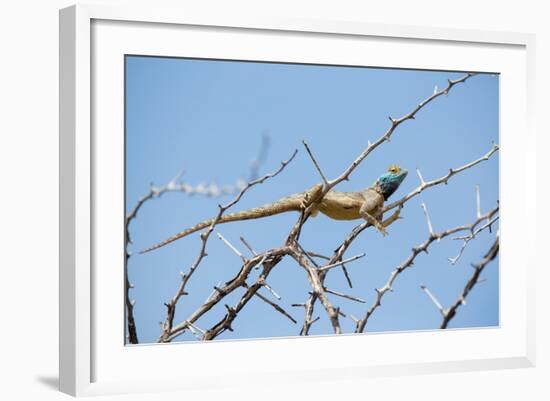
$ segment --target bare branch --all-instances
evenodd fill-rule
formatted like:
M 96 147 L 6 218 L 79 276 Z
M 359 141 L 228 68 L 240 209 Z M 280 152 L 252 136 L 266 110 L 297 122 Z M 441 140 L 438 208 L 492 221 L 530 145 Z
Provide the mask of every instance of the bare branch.
M 308 278 L 312 287 L 313 291 L 317 298 L 319 298 L 327 313 L 331 322 L 335 334 L 340 334 L 341 330 L 338 318 L 338 313 L 326 295 L 324 289 L 321 278 L 320 278 L 318 269 L 310 265 L 309 261 L 302 251 L 296 247 L 289 246 L 289 255 L 293 257 L 298 263 L 301 266 L 306 270 Z
M 394 208 L 399 206 L 403 206 L 407 201 L 416 196 L 422 192 L 426 189 L 433 186 L 441 184 L 447 184 L 449 179 L 453 176 L 463 171 L 473 167 L 478 164 L 489 159 L 493 154 L 499 150 L 499 146 L 497 144 L 493 144 L 491 149 L 484 155 L 478 159 L 471 162 L 458 168 L 454 169 L 451 168 L 447 174 L 439 178 L 427 182 L 423 182 L 414 190 L 399 200 L 392 203 L 383 207 L 383 212 L 389 211 Z
M 490 220 L 498 211 L 499 207 L 497 206 L 489 212 L 470 224 L 459 226 L 437 233 L 431 234 L 428 239 L 421 244 L 413 248 L 409 257 L 404 261 L 391 273 L 389 278 L 385 285 L 379 289 L 375 289 L 377 294 L 376 300 L 356 326 L 355 332 L 358 333 L 363 332 L 370 316 L 380 307 L 382 299 L 387 292 L 392 291 L 393 283 L 402 272 L 413 266 L 414 261 L 419 254 L 423 252 L 427 253 L 427 251 L 432 242 L 439 240 L 458 232 L 464 231 L 473 230 L 482 222 L 486 220 Z
M 455 257 L 449 257 L 448 259 L 451 264 L 455 265 L 463 254 L 464 251 L 470 241 L 476 238 L 477 234 L 486 229 L 490 229 L 488 230 L 491 231 L 492 226 L 498 219 L 499 221 L 499 216 L 495 216 L 495 217 L 482 226 L 473 230 L 469 234 L 462 236 L 454 237 L 453 240 L 463 240 L 463 243 L 458 253 Z M 479 189 L 479 184 L 476 187 L 476 193 L 477 215 L 479 216 L 481 215 Z
M 206 185 L 202 184 L 195 186 L 181 182 L 181 178 L 184 172 L 183 169 L 171 180 L 166 185 L 158 187 L 151 184 L 148 192 L 140 198 L 132 210 L 127 215 L 125 219 L 125 293 L 126 315 L 129 343 L 134 344 L 139 343 L 137 335 L 137 331 L 133 311 L 133 304 L 130 300 L 129 291 L 132 287 L 129 282 L 128 273 L 128 260 L 131 255 L 128 249 L 128 245 L 132 243 L 129 227 L 132 221 L 136 218 L 139 211 L 144 204 L 148 201 L 155 198 L 159 198 L 164 194 L 170 192 L 176 192 L 185 193 L 190 195 L 199 194 L 211 197 L 235 193 L 242 188 L 244 180 L 240 179 L 233 185 L 227 185 L 220 187 L 215 184 Z M 266 158 L 269 146 L 269 138 L 265 133 L 262 137 L 262 141 L 259 154 L 257 159 L 251 163 L 251 168 L 250 173 L 251 179 L 255 179 L 258 175 L 259 170 Z
M 163 342 L 170 341 L 173 336 L 173 320 L 175 315 L 176 305 L 181 297 L 185 292 L 185 288 L 189 280 L 200 264 L 206 255 L 206 247 L 209 237 L 215 226 L 220 220 L 225 211 L 237 203 L 246 192 L 250 188 L 278 175 L 294 158 L 297 153 L 296 149 L 290 158 L 286 161 L 281 162 L 281 165 L 275 172 L 267 174 L 260 178 L 249 182 L 244 186 L 236 197 L 226 205 L 219 205 L 219 210 L 218 214 L 207 229 L 200 234 L 201 244 L 199 254 L 191 266 L 187 274 L 182 275 L 182 281 L 175 295 L 167 305 L 167 315 L 162 334 L 159 341 Z M 245 265 L 249 264 L 245 261 Z M 254 258 L 250 260 L 256 260 Z M 181 332 L 181 324 L 180 329 Z
M 351 283 L 344 264 L 366 256 L 363 254 L 343 260 L 344 253 L 359 234 L 370 225 L 366 222 L 356 227 L 330 259 L 325 256 L 326 265 L 319 267 L 313 258 L 320 256 L 304 250 L 297 241 L 302 227 L 308 218 L 317 201 L 341 181 L 348 180 L 350 175 L 363 160 L 375 149 L 385 141 L 389 141 L 396 128 L 406 120 L 411 119 L 425 106 L 434 99 L 449 92 L 456 84 L 464 82 L 475 74 L 467 74 L 458 80 L 450 81 L 445 89 L 435 92 L 406 115 L 397 119 L 390 117 L 391 126 L 377 141 L 368 143 L 367 147 L 340 176 L 332 180 L 328 180 L 305 140 L 303 143 L 324 184 L 320 198 L 312 199 L 287 237 L 285 246 L 258 254 L 252 248 L 241 236 L 241 240 L 254 256 L 248 259 L 219 233 L 220 239 L 244 261 L 239 273 L 222 287 L 218 286 L 213 294 L 185 321 L 172 328 L 173 311 L 180 296 L 184 294 L 185 285 L 202 259 L 206 255 L 204 251 L 208 237 L 226 209 L 238 202 L 247 189 L 279 173 L 295 156 L 296 151 L 287 162 L 283 162 L 279 171 L 243 185 L 241 191 L 233 201 L 224 206 L 220 205 L 218 216 L 207 230 L 201 234 L 202 244 L 197 263 L 192 266 L 189 273 L 182 276 L 182 294 L 177 293 L 171 309 L 172 320 L 167 319 L 160 341 L 171 341 L 187 328 L 196 330 L 194 323 L 209 310 L 226 296 L 241 287 L 246 287 L 246 292 L 233 307 L 226 305 L 227 313 L 219 322 L 203 333 L 202 340 L 210 340 L 227 330 L 232 330 L 232 323 L 251 298 L 256 296 L 296 323 L 279 305 L 257 292 L 263 286 L 276 297 L 281 298 L 265 282 L 265 278 L 284 256 L 292 256 L 305 271 L 312 288 L 309 299 L 303 304 L 305 315 L 301 335 L 308 335 L 309 327 L 320 318 L 312 319 L 315 302 L 318 298 L 327 313 L 336 334 L 341 332 L 338 316 L 347 316 L 338 307 L 334 307 L 326 295 L 327 293 L 364 303 L 363 299 L 327 289 L 323 284 L 328 272 L 335 267 L 341 266 L 351 288 Z M 425 205 L 423 205 L 430 233 L 429 243 L 417 252 L 426 251 L 430 243 L 452 233 L 434 233 Z M 399 204 L 388 205 L 383 211 L 398 207 L 394 214 L 384 222 L 392 223 L 399 218 L 399 212 L 404 203 L 417 194 L 410 194 L 409 198 L 401 200 Z M 257 281 L 250 286 L 245 282 L 252 268 L 263 266 L 263 271 Z M 482 160 L 478 160 L 455 170 L 451 170 L 444 178 L 444 184 L 453 175 L 473 166 Z M 418 193 L 431 186 L 439 184 L 434 181 L 425 182 L 419 170 L 418 174 L 421 182 L 421 188 Z M 394 277 L 389 284 L 377 291 L 381 300 L 385 292 L 390 290 Z M 357 323 L 357 327 L 366 324 L 369 314 L 361 320 L 352 317 Z M 486 159 L 499 148 L 495 145 L 496 149 L 486 155 Z
M 421 184 L 418 188 L 400 200 L 389 205 L 383 208 L 383 211 L 387 211 L 397 206 L 398 210 L 393 215 L 384 221 L 385 226 L 398 219 L 400 210 L 406 202 L 426 189 L 442 183 L 446 183 L 451 176 L 458 174 L 478 164 L 482 161 L 487 159 L 498 150 L 498 145 L 494 144 L 491 150 L 481 157 L 456 169 L 450 169 L 448 174 L 438 179 L 429 182 L 425 182 L 420 172 L 418 171 Z M 351 244 L 361 232 L 371 225 L 366 221 L 355 227 L 345 240 L 336 250 L 328 265 L 341 261 L 345 252 Z M 301 335 L 307 335 L 309 327 L 307 323 L 310 318 L 313 311 L 313 307 L 317 297 L 313 293 L 305 304 L 311 306 L 307 310 L 311 313 L 306 317 Z M 385 291 L 381 292 L 377 289 L 378 297 L 383 296 L 384 293 L 391 290 L 391 286 L 384 287 Z M 438 241 L 441 239 L 434 233 L 434 239 Z M 291 238 L 290 235 L 287 244 Z M 299 224 L 303 224 L 302 220 Z M 427 252 L 427 248 L 423 251 Z M 373 310 L 377 308 L 378 304 Z
M 373 143 L 369 141 L 367 146 L 363 151 L 340 176 L 332 180 L 324 181 L 325 184 L 319 198 L 320 200 L 329 191 L 338 184 L 345 180 L 349 180 L 349 176 L 370 153 L 384 142 L 389 141 L 396 128 L 404 122 L 410 119 L 414 119 L 416 114 L 425 106 L 436 98 L 444 94 L 448 94 L 453 87 L 458 84 L 464 82 L 471 77 L 475 75 L 474 73 L 468 73 L 456 80 L 448 80 L 448 85 L 444 89 L 433 94 L 419 104 L 409 113 L 398 119 L 390 117 L 391 125 L 386 132 Z M 312 201 L 302 213 L 298 221 L 294 226 L 287 239 L 287 243 L 291 243 L 294 240 L 299 237 L 300 232 L 303 225 L 307 220 L 313 209 L 315 201 Z M 384 208 L 383 212 L 399 205 L 395 204 L 394 206 Z M 405 202 L 404 200 L 401 205 Z
M 360 163 L 375 149 L 384 142 L 389 141 L 396 128 L 404 122 L 411 119 L 414 119 L 417 113 L 429 103 L 438 97 L 444 94 L 448 94 L 454 86 L 467 80 L 476 74 L 468 73 L 456 80 L 449 80 L 447 87 L 434 93 L 416 106 L 414 109 L 407 114 L 397 119 L 390 117 L 391 125 L 385 133 L 373 143 L 369 143 L 367 147 L 352 163 L 340 176 L 333 180 L 329 181 L 329 187 L 331 188 L 340 182 L 348 179 L 351 174 Z
M 135 302 L 132 300 L 130 298 L 129 290 L 134 286 L 129 282 L 128 269 L 128 253 L 126 251 L 124 270 L 125 282 L 124 280 L 125 292 L 125 299 L 126 317 L 127 329 L 128 333 L 127 335 L 129 344 L 138 344 L 139 342 L 135 320 L 133 311 Z
M 227 330 L 232 331 L 232 324 L 240 312 L 255 295 L 259 295 L 258 290 L 260 289 L 273 268 L 278 264 L 284 255 L 288 253 L 288 248 L 280 248 L 281 253 L 276 256 L 271 256 L 267 258 L 263 265 L 263 270 L 258 279 L 251 285 L 247 285 L 245 276 L 238 280 L 231 280 L 233 285 L 237 284 L 246 288 L 246 292 L 242 295 L 240 299 L 234 307 L 230 307 L 226 305 L 227 312 L 223 318 L 206 332 L 203 337 L 203 340 L 212 340 L 222 333 Z M 262 299 L 268 302 L 278 310 L 267 298 L 263 297 Z
M 246 301 L 238 308 L 242 308 L 244 305 L 262 285 L 260 279 L 265 280 L 272 268 L 276 266 L 284 255 L 288 253 L 287 247 L 283 247 L 271 250 L 247 260 L 234 278 L 221 287 L 215 287 L 215 292 L 209 296 L 205 303 L 200 306 L 184 321 L 174 326 L 168 333 L 165 329 L 164 336 L 159 337 L 159 342 L 170 342 L 180 335 L 189 327 L 189 323 L 195 322 L 227 296 L 237 289 L 243 287 L 252 269 L 262 261 L 264 269 L 257 282 L 248 287 L 247 293 L 242 297 L 246 297 Z M 228 309 L 228 313 L 224 319 L 214 327 L 207 331 L 203 339 L 213 339 L 223 331 L 228 330 L 235 317 Z
M 443 329 L 447 328 L 450 321 L 456 314 L 459 307 L 464 304 L 466 298 L 475 285 L 483 281 L 484 280 L 479 278 L 482 272 L 489 263 L 495 259 L 499 252 L 499 234 L 497 233 L 496 239 L 489 250 L 481 261 L 477 264 L 472 265 L 474 269 L 474 273 L 473 274 L 465 286 L 461 294 L 452 306 L 448 309 L 446 314 L 445 314 L 442 322 L 440 328 Z

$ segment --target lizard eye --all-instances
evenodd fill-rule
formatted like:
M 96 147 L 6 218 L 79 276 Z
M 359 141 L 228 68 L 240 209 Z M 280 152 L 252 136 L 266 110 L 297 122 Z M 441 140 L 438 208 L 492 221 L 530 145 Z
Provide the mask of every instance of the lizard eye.
M 391 167 L 390 165 L 389 172 L 393 173 L 397 173 L 401 170 L 400 169 L 398 166 L 394 165 L 393 165 Z

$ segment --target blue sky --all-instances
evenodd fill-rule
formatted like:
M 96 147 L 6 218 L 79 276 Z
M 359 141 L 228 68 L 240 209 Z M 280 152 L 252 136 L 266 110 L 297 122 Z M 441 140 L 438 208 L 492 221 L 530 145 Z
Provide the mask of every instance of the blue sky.
M 230 184 L 249 175 L 250 162 L 257 156 L 263 134 L 269 134 L 269 151 L 260 173 L 273 171 L 298 148 L 297 158 L 278 177 L 248 191 L 232 211 L 255 207 L 319 183 L 319 177 L 301 143 L 306 139 L 329 178 L 337 177 L 370 142 L 382 135 L 389 126 L 388 116 L 402 117 L 433 92 L 435 84 L 440 88 L 463 73 L 426 71 L 127 56 L 126 63 L 126 207 L 129 212 L 151 183 L 163 185 L 184 169 L 183 181 L 194 186 L 203 183 Z M 354 191 L 368 186 L 394 162 L 411 171 L 391 200 L 400 198 L 420 184 L 414 170 L 418 167 L 426 180 L 442 176 L 452 167 L 458 167 L 485 154 L 498 139 L 498 76 L 481 74 L 468 80 L 420 111 L 415 120 L 405 122 L 396 131 L 391 141 L 376 149 L 337 190 Z M 407 203 L 399 221 L 390 227 L 387 238 L 372 230 L 365 231 L 346 252 L 347 257 L 365 252 L 368 256 L 347 266 L 354 285 L 350 290 L 340 270 L 328 275 L 327 287 L 368 300 L 366 305 L 331 296 L 331 300 L 345 312 L 362 317 L 375 298 L 374 288 L 383 286 L 391 273 L 410 253 L 410 249 L 427 238 L 427 227 L 420 204 L 426 202 L 436 232 L 475 221 L 476 214 L 475 186 L 480 184 L 482 213 L 496 206 L 498 195 L 498 153 L 488 161 L 452 178 L 448 185 L 431 188 Z M 494 239 L 494 233 L 484 232 L 468 245 L 460 262 L 453 267 L 446 259 L 459 251 L 461 242 L 448 240 L 433 244 L 428 255 L 419 255 L 413 268 L 403 273 L 367 325 L 366 332 L 436 329 L 442 317 L 419 286 L 424 283 L 445 307 L 455 301 L 472 273 L 471 263 L 480 261 Z M 180 282 L 180 271 L 186 272 L 198 253 L 200 242 L 196 233 L 149 254 L 131 256 L 128 266 L 140 343 L 157 341 L 160 331 L 159 322 L 166 320 L 166 303 L 175 293 Z M 233 323 L 234 332 L 224 332 L 218 339 L 298 336 L 305 311 L 289 305 L 306 301 L 310 289 L 304 270 L 288 257 L 271 274 L 268 282 L 283 298 L 279 302 L 299 323 L 295 325 L 258 298 L 249 303 Z M 130 228 L 133 240 L 129 251 L 138 251 L 217 213 L 217 205 L 229 201 L 233 197 L 211 198 L 172 193 L 146 203 Z M 188 295 L 179 302 L 174 323 L 182 321 L 204 302 L 214 285 L 237 274 L 241 261 L 214 235 L 207 244 L 209 254 L 188 284 Z M 470 293 L 467 304 L 461 307 L 449 328 L 495 326 L 499 323 L 498 258 L 482 273 L 485 280 Z M 257 251 L 282 245 L 298 214 L 289 213 L 268 218 L 220 225 L 215 230 L 241 248 L 239 236 L 245 236 Z M 321 215 L 307 222 L 301 240 L 306 249 L 329 255 L 359 221 L 334 221 Z M 314 315 L 322 318 L 312 326 L 311 334 L 332 334 L 330 322 L 320 306 Z M 205 330 L 224 316 L 223 303 L 196 323 Z M 343 332 L 353 331 L 352 319 L 341 318 Z M 243 292 L 237 290 L 225 303 L 234 304 Z M 190 333 L 184 333 L 177 341 L 196 340 Z

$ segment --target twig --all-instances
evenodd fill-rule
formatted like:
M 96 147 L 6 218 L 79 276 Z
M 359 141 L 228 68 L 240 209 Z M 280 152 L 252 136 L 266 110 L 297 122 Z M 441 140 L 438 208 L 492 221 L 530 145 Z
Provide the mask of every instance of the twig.
M 309 252 L 306 251 L 298 241 L 295 241 L 295 244 L 300 250 L 308 259 L 315 267 L 319 267 L 318 263 L 314 260 L 312 256 L 310 256 Z
M 427 295 L 437 308 L 443 316 L 445 316 L 447 312 L 446 311 L 437 299 L 431 292 L 423 283 L 420 287 Z
M 434 234 L 434 233 L 431 221 L 428 213 L 427 208 L 424 202 L 422 202 L 421 205 L 422 208 L 426 219 L 430 236 Z
M 463 240 L 463 243 L 458 253 L 455 257 L 449 257 L 448 259 L 451 264 L 455 265 L 463 254 L 464 251 L 470 241 L 476 238 L 477 234 L 484 230 L 488 228 L 490 232 L 493 224 L 498 220 L 499 220 L 499 216 L 495 216 L 495 217 L 484 225 L 476 229 L 471 231 L 468 235 L 451 238 L 454 240 Z M 478 218 L 481 214 L 480 207 L 480 199 L 479 184 L 476 187 L 476 196 L 477 212 Z
M 240 259 L 244 262 L 246 262 L 247 259 L 235 248 L 223 235 L 218 232 L 216 233 L 218 237 L 218 238 L 228 246 L 236 255 L 240 257 Z
M 357 260 L 366 256 L 366 252 L 361 254 L 357 255 L 338 262 L 323 266 L 318 269 L 320 271 L 326 271 L 344 264 L 344 263 L 348 263 Z
M 463 253 L 469 242 L 475 238 L 481 232 L 488 228 L 490 230 L 493 224 L 499 220 L 499 216 L 495 216 L 495 217 L 485 224 L 469 234 L 465 236 L 463 236 L 452 238 L 454 240 L 459 240 L 459 239 L 463 240 L 462 246 L 458 254 L 454 257 L 449 257 L 448 259 L 451 264 L 455 265 L 463 254 Z
M 366 303 L 366 301 L 358 297 L 353 296 L 349 295 L 329 289 L 325 287 L 325 291 L 328 293 L 338 296 L 355 301 L 361 303 Z
M 245 239 L 244 237 L 240 236 L 240 239 L 241 241 L 254 256 L 257 256 L 257 254 L 251 246 Z
M 265 282 L 261 284 L 277 299 L 280 300 L 282 299 L 280 295 L 276 292 L 274 291 L 272 287 L 271 287 L 266 283 Z
M 288 313 L 281 307 L 272 301 L 268 299 L 259 293 L 255 291 L 254 295 L 273 307 L 274 309 L 282 314 L 292 321 L 295 325 L 298 322 Z
M 306 141 L 303 140 L 302 142 L 305 148 L 320 175 L 325 186 L 329 185 L 328 181 L 319 164 L 313 155 Z

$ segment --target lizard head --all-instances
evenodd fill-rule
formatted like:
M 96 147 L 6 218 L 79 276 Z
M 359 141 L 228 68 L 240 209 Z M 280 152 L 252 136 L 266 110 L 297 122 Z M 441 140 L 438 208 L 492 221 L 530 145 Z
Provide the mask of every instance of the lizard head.
M 386 173 L 380 176 L 375 183 L 375 185 L 383 196 L 386 201 L 398 188 L 407 175 L 408 171 L 396 165 L 391 165 Z

